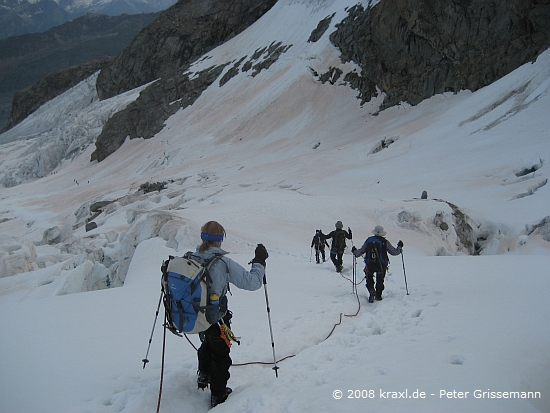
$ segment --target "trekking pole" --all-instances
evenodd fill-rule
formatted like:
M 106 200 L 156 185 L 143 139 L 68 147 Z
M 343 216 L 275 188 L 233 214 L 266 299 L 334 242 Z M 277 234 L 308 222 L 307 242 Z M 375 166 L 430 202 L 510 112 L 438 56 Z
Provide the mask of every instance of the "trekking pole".
M 165 358 L 166 340 L 167 320 L 167 316 L 165 311 L 164 323 L 163 344 L 162 355 L 161 372 L 159 389 L 159 393 L 156 413 L 159 413 L 160 409 L 161 401 L 163 386 L 163 380 L 164 372 Z
M 353 239 L 351 239 L 351 255 L 353 255 L 353 263 L 351 269 L 351 275 L 352 283 L 351 281 L 352 286 L 351 293 L 354 294 L 357 292 L 357 284 L 356 286 L 357 278 L 357 258 L 353 252 L 354 245 L 353 244 Z
M 143 365 L 143 370 L 148 362 L 149 362 L 148 357 L 149 352 L 152 341 L 153 336 L 157 320 L 159 312 L 160 306 L 164 292 L 162 290 L 161 293 L 158 304 L 154 321 L 150 338 L 145 358 L 142 360 L 144 364 Z
M 353 282 L 352 280 L 353 287 L 351 291 L 352 294 L 355 294 L 357 291 L 357 284 L 356 286 L 357 278 L 357 259 L 354 253 L 353 258 L 352 277 Z
M 274 366 L 273 369 L 275 372 L 277 379 L 278 377 L 278 368 L 275 353 L 275 348 L 273 336 L 272 325 L 270 311 L 267 288 L 267 283 L 265 273 L 264 274 L 263 281 L 265 294 L 267 311 L 269 323 L 270 332 L 271 336 L 271 341 L 274 363 L 273 361 Z
M 409 295 L 408 287 L 407 282 L 405 267 L 403 253 L 401 250 L 401 252 L 403 267 L 404 276 L 406 289 L 407 295 Z
M 310 250 L 310 257 L 309 261 L 311 262 L 312 254 L 313 247 L 311 247 Z

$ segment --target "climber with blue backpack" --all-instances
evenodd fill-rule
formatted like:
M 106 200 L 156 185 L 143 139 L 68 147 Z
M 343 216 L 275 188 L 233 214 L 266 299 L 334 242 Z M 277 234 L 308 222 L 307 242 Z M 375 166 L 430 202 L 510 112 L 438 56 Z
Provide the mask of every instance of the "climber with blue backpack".
M 264 280 L 266 260 L 268 256 L 266 248 L 261 244 L 257 245 L 250 272 L 226 256 L 227 252 L 220 248 L 225 235 L 225 229 L 215 221 L 209 221 L 201 227 L 201 244 L 196 251 L 189 255 L 189 259 L 203 264 L 208 262 L 209 289 L 208 293 L 210 302 L 206 307 L 206 314 L 213 313 L 213 317 L 208 320 L 211 324 L 205 331 L 198 333 L 202 343 L 198 351 L 198 376 L 197 383 L 199 388 L 203 389 L 210 385 L 212 407 L 224 402 L 232 391 L 226 384 L 230 376 L 229 369 L 232 363 L 230 355 L 230 340 L 237 341 L 230 329 L 230 321 L 232 313 L 227 309 L 227 294 L 230 283 L 241 289 L 252 291 L 260 289 Z
M 385 238 L 386 232 L 382 226 L 376 225 L 372 232 L 374 235 L 367 238 L 360 249 L 353 247 L 351 250 L 355 257 L 359 257 L 365 253 L 364 261 L 365 265 L 364 271 L 366 275 L 366 286 L 369 293 L 369 303 L 373 303 L 375 299 L 379 301 L 382 300 L 382 293 L 384 289 L 384 279 L 389 263 L 388 253 L 394 256 L 401 254 L 403 246 L 403 241 L 399 241 L 396 248 Z M 376 272 L 376 285 L 373 277 Z

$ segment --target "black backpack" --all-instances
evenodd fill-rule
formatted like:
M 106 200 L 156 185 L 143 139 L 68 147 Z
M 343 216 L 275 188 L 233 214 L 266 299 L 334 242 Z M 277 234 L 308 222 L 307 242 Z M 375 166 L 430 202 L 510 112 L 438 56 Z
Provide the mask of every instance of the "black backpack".
M 346 232 L 343 230 L 336 230 L 333 241 L 332 246 L 332 250 L 333 250 L 337 252 L 344 252 L 344 250 L 346 246 L 346 240 L 345 242 Z
M 322 249 L 325 242 L 325 241 L 322 237 L 322 232 L 318 231 L 317 231 L 313 239 L 313 246 L 315 246 L 315 249 L 318 250 Z
M 380 237 L 376 236 L 372 236 L 367 239 L 367 243 L 365 257 L 364 261 L 371 269 L 380 270 L 387 267 L 389 263 L 389 260 L 387 254 L 387 247 L 384 239 Z

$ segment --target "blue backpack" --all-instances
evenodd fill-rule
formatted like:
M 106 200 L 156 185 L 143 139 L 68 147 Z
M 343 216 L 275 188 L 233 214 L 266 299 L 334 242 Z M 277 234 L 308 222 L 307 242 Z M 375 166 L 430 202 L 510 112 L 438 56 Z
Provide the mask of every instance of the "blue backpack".
M 164 261 L 161 267 L 163 300 L 167 322 L 167 328 L 173 333 L 179 336 L 183 333 L 195 334 L 204 331 L 219 320 L 227 308 L 227 297 L 210 296 L 210 289 L 211 279 L 209 273 L 209 269 L 222 255 L 217 255 L 211 259 L 201 263 L 190 258 L 192 252 L 188 252 L 182 257 L 169 256 L 168 260 Z
M 368 265 L 374 267 L 379 266 L 380 270 L 387 267 L 389 263 L 389 260 L 387 254 L 387 249 L 385 239 L 377 236 L 372 236 L 367 239 L 367 244 L 364 261 Z

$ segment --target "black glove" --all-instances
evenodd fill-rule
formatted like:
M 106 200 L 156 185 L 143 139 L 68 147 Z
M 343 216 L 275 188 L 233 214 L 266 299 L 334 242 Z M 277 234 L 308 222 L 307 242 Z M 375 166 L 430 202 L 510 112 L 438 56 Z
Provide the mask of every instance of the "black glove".
M 232 312 L 229 310 L 227 310 L 226 314 L 222 317 L 224 324 L 225 324 L 230 328 L 231 321 L 232 317 Z
M 264 266 L 264 268 L 266 264 L 265 261 L 269 256 L 267 251 L 264 245 L 262 244 L 258 244 L 255 250 L 255 256 L 253 260 L 252 259 L 252 263 L 258 263 Z
M 351 251 L 354 255 L 355 253 L 357 250 L 357 249 L 354 245 L 351 250 Z
M 397 246 L 402 248 L 404 245 L 402 241 L 400 239 L 397 244 Z
M 352 239 L 352 232 L 349 226 L 348 228 L 348 232 L 350 236 L 350 239 Z

